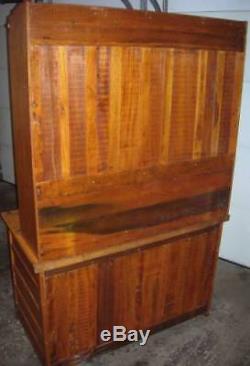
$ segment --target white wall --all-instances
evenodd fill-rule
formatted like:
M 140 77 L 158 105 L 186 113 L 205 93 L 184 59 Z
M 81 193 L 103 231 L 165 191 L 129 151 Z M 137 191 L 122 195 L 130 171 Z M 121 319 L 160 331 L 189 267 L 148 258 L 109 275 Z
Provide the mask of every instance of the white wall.
M 53 3 L 80 4 L 84 5 L 99 6 L 108 7 L 125 8 L 125 7 L 121 0 L 53 0 Z M 129 0 L 132 5 L 134 9 L 140 9 L 140 0 Z M 148 0 L 148 10 L 154 10 L 154 9 L 150 2 Z M 162 5 L 162 0 L 158 0 L 158 4 Z
M 232 11 L 241 11 L 250 10 L 250 0 L 188 0 L 190 1 L 182 0 L 169 0 L 169 11 L 174 12 L 205 12 L 210 11 L 214 12 L 219 11 L 219 12 Z
M 104 6 L 120 8 L 124 8 L 124 6 L 120 0 L 74 0 L 70 1 L 66 0 L 53 0 L 53 3 L 66 3 L 87 5 L 98 6 Z M 138 8 L 140 3 L 139 0 L 130 0 L 130 1 L 133 6 L 133 7 Z
M 13 5 L 0 5 L 0 163 L 2 170 L 3 179 L 10 182 L 14 182 L 14 167 L 13 163 L 12 140 L 11 124 L 10 115 L 9 91 L 8 74 L 7 49 L 6 38 L 6 30 L 5 28 L 6 18 L 10 11 L 13 7 Z

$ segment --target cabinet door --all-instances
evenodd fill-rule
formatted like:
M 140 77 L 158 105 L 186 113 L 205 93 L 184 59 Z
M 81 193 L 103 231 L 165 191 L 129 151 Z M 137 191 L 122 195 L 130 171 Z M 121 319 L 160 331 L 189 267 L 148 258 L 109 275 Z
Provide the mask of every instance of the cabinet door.
M 204 232 L 198 233 L 176 240 L 163 243 L 156 247 L 152 247 L 139 252 L 107 260 L 99 265 L 98 296 L 98 325 L 97 336 L 105 329 L 112 330 L 112 325 L 122 325 L 129 329 L 148 329 L 167 321 L 172 320 L 208 305 L 210 299 L 218 246 L 220 229 L 214 228 Z M 99 336 L 98 343 L 102 343 Z
M 70 359 L 79 354 L 88 354 L 95 348 L 96 342 L 96 311 L 97 303 L 96 299 L 97 287 L 96 278 L 97 268 L 96 264 L 91 265 L 65 272 L 55 274 L 47 278 L 46 289 L 47 287 L 47 327 L 50 358 L 52 363 Z

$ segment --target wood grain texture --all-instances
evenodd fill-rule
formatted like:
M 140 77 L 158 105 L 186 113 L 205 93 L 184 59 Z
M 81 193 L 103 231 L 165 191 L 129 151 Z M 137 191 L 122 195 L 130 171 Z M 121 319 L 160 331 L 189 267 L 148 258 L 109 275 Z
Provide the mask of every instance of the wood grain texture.
M 129 253 L 135 251 L 140 248 L 145 248 L 159 245 L 162 241 L 170 240 L 188 235 L 193 232 L 205 230 L 221 224 L 229 219 L 229 215 L 225 216 L 225 210 L 221 209 L 214 213 L 206 213 L 198 216 L 198 221 L 196 217 L 189 217 L 181 222 L 171 222 L 164 226 L 160 231 L 158 226 L 155 231 L 154 227 L 145 237 L 142 234 L 133 236 L 133 238 L 125 235 L 125 241 L 119 243 L 116 238 L 113 243 L 108 241 L 101 246 L 97 245 L 91 246 L 82 251 L 75 255 L 61 257 L 56 259 L 53 252 L 53 244 L 52 247 L 52 259 L 38 259 L 31 255 L 29 244 L 20 233 L 20 223 L 19 216 L 17 211 L 6 212 L 2 216 L 12 236 L 18 243 L 22 251 L 33 267 L 35 273 L 55 272 L 65 270 L 69 268 L 75 268 L 90 263 L 95 260 L 98 261 L 105 257 L 113 256 L 119 254 Z M 59 239 L 61 244 L 65 238 L 65 232 Z M 44 285 L 41 279 L 40 284 L 41 289 Z M 75 244 L 79 245 L 80 241 L 76 240 Z
M 40 230 L 40 243 L 42 250 L 42 259 L 57 260 L 66 256 L 91 256 L 95 253 L 103 254 L 122 245 L 143 241 L 161 234 L 176 232 L 184 227 L 211 221 L 220 222 L 226 219 L 227 215 L 232 173 L 232 159 L 216 159 L 201 163 L 183 164 L 166 169 L 147 171 L 147 174 L 126 176 L 123 183 L 119 185 L 109 184 L 105 187 L 105 181 L 100 181 L 103 190 L 94 192 L 91 187 L 90 193 L 83 195 L 76 195 L 75 200 L 69 199 L 57 201 L 49 200 L 49 205 L 41 208 L 39 212 Z
M 29 8 L 31 20 L 31 37 L 35 42 L 79 44 L 87 43 L 96 44 L 138 44 L 142 45 L 153 44 L 159 46 L 163 44 L 169 46 L 195 48 L 220 49 L 234 50 L 243 51 L 245 44 L 245 35 L 246 23 L 234 21 L 170 14 L 136 11 L 129 11 L 105 8 L 62 5 L 30 4 Z
M 26 3 L 15 8 L 9 19 L 9 43 L 16 168 L 19 193 L 19 211 L 2 214 L 9 230 L 14 293 L 19 315 L 43 364 L 48 366 L 74 363 L 106 346 L 100 339 L 100 331 L 119 323 L 131 329 L 155 329 L 209 310 L 222 225 L 228 217 L 238 126 L 245 45 L 246 23 L 181 15 L 52 4 Z
M 104 329 L 111 329 L 114 324 L 122 324 L 129 329 L 152 329 L 161 323 L 206 306 L 209 299 L 209 287 L 213 274 L 213 270 L 204 270 L 210 266 L 214 259 L 218 244 L 218 226 L 205 232 L 198 232 L 185 238 L 162 244 L 155 248 L 146 249 L 136 253 L 119 256 L 83 268 L 73 269 L 71 271 L 52 274 L 47 277 L 48 290 L 48 311 L 50 322 L 50 332 L 57 340 L 56 344 L 51 337 L 52 357 L 58 360 L 67 359 L 78 353 L 86 354 L 102 344 L 99 333 Z M 98 308 L 98 316 L 94 314 Z M 64 328 L 60 328 L 63 321 Z
M 197 231 L 181 237 L 163 241 L 154 247 L 150 247 L 121 255 L 117 254 L 112 257 L 102 258 L 98 262 L 80 265 L 71 269 L 60 268 L 56 271 L 45 272 L 38 275 L 34 273 L 33 265 L 24 254 L 18 242 L 12 238 L 11 242 L 12 258 L 12 272 L 14 279 L 14 289 L 17 302 L 16 304 L 19 316 L 35 349 L 45 366 L 60 365 L 72 361 L 76 362 L 88 357 L 104 345 L 100 338 L 100 332 L 104 329 L 111 329 L 114 324 L 121 324 L 130 329 L 149 329 L 153 330 L 163 323 L 174 322 L 200 311 L 204 311 L 210 302 L 211 289 L 219 242 L 220 232 L 220 224 L 203 230 Z
M 204 233 L 171 242 L 152 249 L 148 249 L 140 253 L 122 257 L 113 261 L 113 265 L 110 263 L 113 269 L 113 278 L 117 278 L 117 281 L 112 281 L 114 294 L 112 303 L 114 311 L 107 313 L 111 318 L 110 324 L 128 324 L 129 329 L 138 329 L 139 324 L 144 329 L 149 329 L 158 324 L 166 320 L 195 309 L 206 304 L 208 297 L 206 292 L 205 283 L 209 274 L 205 274 L 202 269 L 209 261 L 214 252 L 216 245 L 216 231 L 212 230 Z M 109 288 L 109 295 L 112 299 L 112 288 Z M 109 280 L 105 281 L 106 288 L 109 287 Z M 124 311 L 120 312 L 120 307 L 125 307 Z M 190 290 L 196 287 L 197 291 L 190 291 Z M 106 271 L 108 267 L 107 265 L 102 271 Z M 105 312 L 102 306 L 100 306 L 101 311 Z M 176 284 L 171 287 L 171 283 Z M 130 291 L 128 296 L 126 291 Z M 131 275 L 133 279 L 129 280 Z
M 28 14 L 28 5 L 24 4 L 16 9 L 11 18 L 8 34 L 9 55 L 10 69 L 11 100 L 15 162 L 16 160 L 15 168 L 17 184 L 21 226 L 24 235 L 29 242 L 31 247 L 35 254 L 39 254 L 37 232 L 37 222 L 35 194 L 35 186 L 33 165 L 34 159 L 32 141 L 32 135 L 30 121 L 30 109 L 29 70 L 29 48 L 28 37 L 29 33 Z
M 32 343 L 41 360 L 45 363 L 45 335 L 43 325 L 41 306 L 41 291 L 39 279 L 40 275 L 34 273 L 34 270 L 32 262 L 30 262 L 14 237 L 10 234 L 11 239 L 10 242 L 10 248 L 12 261 L 11 262 L 12 275 L 13 279 L 16 308 L 20 319 Z
M 57 364 L 74 356 L 80 353 L 88 354 L 93 351 L 96 344 L 96 323 L 97 301 L 96 297 L 97 289 L 97 266 L 94 264 L 78 270 L 60 274 L 47 278 L 46 283 L 47 292 L 46 295 L 48 318 L 48 331 L 50 359 L 53 364 Z
M 34 151 L 36 166 L 36 183 L 63 180 L 75 177 L 113 174 L 128 171 L 142 169 L 162 164 L 167 165 L 185 161 L 200 160 L 233 153 L 230 140 L 235 136 L 234 130 L 238 120 L 240 73 L 243 59 L 240 54 L 222 51 L 177 50 L 160 48 L 103 47 L 59 46 L 33 46 L 34 66 L 32 76 L 34 86 L 33 101 L 36 111 L 33 115 L 38 119 L 33 121 L 34 131 L 34 145 L 40 147 Z M 228 122 L 232 127 L 232 134 L 226 132 Z M 232 83 L 236 85 L 236 90 L 228 86 Z M 72 54 L 78 59 L 74 63 Z M 219 84 L 216 89 L 213 84 Z M 40 96 L 36 95 L 40 89 Z

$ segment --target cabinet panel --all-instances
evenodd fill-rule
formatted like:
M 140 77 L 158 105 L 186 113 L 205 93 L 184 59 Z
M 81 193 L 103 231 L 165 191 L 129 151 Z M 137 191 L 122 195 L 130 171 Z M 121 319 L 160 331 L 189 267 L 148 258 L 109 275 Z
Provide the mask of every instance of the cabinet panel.
M 50 357 L 53 362 L 60 360 L 68 359 L 78 354 L 88 354 L 95 348 L 96 342 L 96 323 L 97 301 L 96 295 L 97 293 L 97 265 L 94 264 L 87 267 L 80 268 L 75 270 L 52 275 L 47 278 L 46 283 L 47 316 L 49 351 Z
M 201 233 L 196 233 L 186 237 L 161 244 L 156 247 L 146 249 L 135 253 L 129 254 L 112 259 L 108 259 L 99 265 L 98 320 L 98 336 L 103 329 L 111 329 L 113 325 L 123 325 L 130 329 L 149 329 L 162 323 L 174 319 L 208 305 L 210 296 L 219 239 L 219 229 L 215 228 Z

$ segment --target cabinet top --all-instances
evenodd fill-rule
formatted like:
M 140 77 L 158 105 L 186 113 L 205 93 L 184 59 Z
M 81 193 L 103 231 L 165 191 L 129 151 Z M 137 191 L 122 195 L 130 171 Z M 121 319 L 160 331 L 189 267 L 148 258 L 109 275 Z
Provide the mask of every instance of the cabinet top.
M 15 27 L 15 23 L 23 20 L 27 27 L 29 37 L 36 43 L 59 44 L 101 44 L 112 45 L 119 44 L 159 46 L 181 48 L 194 48 L 217 49 L 237 51 L 244 51 L 247 22 L 201 17 L 195 16 L 153 12 L 145 11 L 83 6 L 79 5 L 53 4 L 37 4 L 25 2 L 17 6 L 9 17 L 9 27 Z

